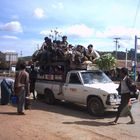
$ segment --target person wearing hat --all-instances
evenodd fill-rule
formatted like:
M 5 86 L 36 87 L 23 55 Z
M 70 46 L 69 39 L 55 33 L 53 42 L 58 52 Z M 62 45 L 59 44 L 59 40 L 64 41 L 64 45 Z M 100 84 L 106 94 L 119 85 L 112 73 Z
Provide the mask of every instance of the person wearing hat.
M 96 59 L 100 58 L 100 57 L 99 53 L 95 50 L 93 49 L 93 45 L 91 44 L 89 44 L 87 48 L 88 48 L 85 53 L 85 57 L 90 61 L 93 63 L 95 63 Z
M 44 40 L 43 45 L 42 43 L 41 49 L 42 51 L 46 50 L 50 47 L 52 47 L 52 43 L 50 38 L 49 37 L 45 37 Z
M 61 46 L 60 44 L 61 48 L 63 48 L 63 49 L 68 47 L 67 36 L 62 36 Z
M 80 45 L 77 45 L 76 50 L 74 53 L 74 60 L 75 64 L 79 64 L 78 65 L 83 63 L 84 59 L 84 56 L 85 50 L 84 46 Z
M 118 92 L 121 96 L 121 102 L 118 108 L 118 110 L 115 120 L 112 122 L 109 123 L 112 125 L 116 125 L 119 118 L 122 112 L 125 108 L 126 107 L 127 107 L 130 101 L 130 91 L 128 86 L 128 82 L 130 84 L 132 84 L 132 80 L 128 75 L 128 69 L 124 67 L 125 68 L 121 68 L 120 73 L 121 80 L 118 89 L 117 87 Z M 128 112 L 127 113 L 131 120 L 129 120 L 131 121 L 127 123 L 129 124 L 135 124 L 135 123 L 134 119 L 130 110 L 130 108 L 128 108 Z

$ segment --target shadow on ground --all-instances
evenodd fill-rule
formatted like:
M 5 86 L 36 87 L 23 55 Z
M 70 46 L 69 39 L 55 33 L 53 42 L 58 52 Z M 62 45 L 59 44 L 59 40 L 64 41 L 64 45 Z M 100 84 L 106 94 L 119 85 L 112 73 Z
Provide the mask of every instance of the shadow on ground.
M 76 121 L 72 122 L 63 122 L 63 124 L 73 124 L 82 125 L 95 126 L 108 126 L 109 124 L 110 123 L 96 121 Z
M 84 106 L 79 105 L 67 102 L 63 102 L 57 101 L 55 105 L 49 105 L 40 100 L 34 100 L 36 101 L 32 101 L 32 105 L 31 109 L 34 110 L 40 110 L 50 112 L 52 112 L 64 115 L 78 117 L 76 118 L 91 119 L 97 119 L 110 118 L 115 117 L 116 112 L 105 112 L 105 114 L 104 115 L 99 117 L 90 115 L 88 112 L 86 107 Z M 15 115 L 17 115 L 16 112 L 0 112 L 0 114 Z M 14 107 L 16 107 L 16 105 L 10 104 Z M 2 105 L 0 106 L 4 106 L 6 105 Z
M 33 102 L 32 106 L 32 110 L 41 110 L 45 111 L 52 112 L 65 115 L 69 116 L 73 116 L 78 118 L 89 119 L 96 119 L 111 118 L 115 117 L 116 113 L 117 112 L 110 111 L 112 112 L 105 112 L 105 114 L 103 116 L 99 117 L 90 115 L 88 112 L 86 107 L 84 106 L 79 105 L 67 102 L 59 102 L 59 101 L 54 105 L 49 105 L 39 100 L 37 100 Z
M 17 112 L 0 112 L 0 115 L 17 115 Z

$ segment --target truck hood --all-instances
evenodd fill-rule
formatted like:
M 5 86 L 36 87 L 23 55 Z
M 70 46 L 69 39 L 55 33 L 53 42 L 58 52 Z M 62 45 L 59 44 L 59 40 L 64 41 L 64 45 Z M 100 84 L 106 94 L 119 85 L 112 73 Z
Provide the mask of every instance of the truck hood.
M 113 83 L 102 83 L 90 84 L 86 84 L 86 86 L 92 88 L 103 91 L 109 93 L 118 93 L 116 89 L 118 88 L 118 84 L 116 84 L 112 82 Z

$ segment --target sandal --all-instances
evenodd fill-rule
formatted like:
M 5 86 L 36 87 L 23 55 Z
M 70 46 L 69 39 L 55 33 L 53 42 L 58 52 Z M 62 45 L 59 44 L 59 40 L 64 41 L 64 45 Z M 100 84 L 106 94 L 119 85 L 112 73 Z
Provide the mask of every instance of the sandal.
M 135 121 L 131 121 L 126 124 L 135 124 Z
M 109 122 L 110 125 L 117 125 L 118 123 L 114 121 L 113 122 Z
M 25 115 L 25 113 L 23 112 L 18 112 L 18 115 Z

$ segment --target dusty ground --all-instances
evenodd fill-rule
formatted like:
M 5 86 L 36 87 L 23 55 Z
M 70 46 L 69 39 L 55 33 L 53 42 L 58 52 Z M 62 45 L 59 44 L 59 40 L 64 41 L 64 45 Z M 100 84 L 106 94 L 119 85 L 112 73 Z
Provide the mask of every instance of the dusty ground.
M 73 105 L 63 103 L 59 103 L 55 106 L 47 105 L 46 104 L 39 101 L 37 101 L 33 103 L 32 110 L 27 110 L 25 111 L 26 115 L 20 116 L 16 114 L 16 107 L 14 107 L 10 105 L 0 105 L 0 139 L 3 140 L 112 140 L 116 139 L 123 140 L 133 140 L 140 139 L 140 134 L 135 134 L 132 130 L 139 128 L 139 125 L 131 125 L 131 126 L 126 124 L 129 120 L 128 118 L 124 118 L 120 119 L 120 122 L 124 122 L 123 123 L 116 126 L 112 126 L 108 125 L 108 122 L 115 119 L 111 116 L 115 114 L 109 115 L 108 114 L 103 118 L 98 118 L 88 115 L 88 114 L 85 108 L 80 107 Z M 138 124 L 140 123 L 139 121 Z

